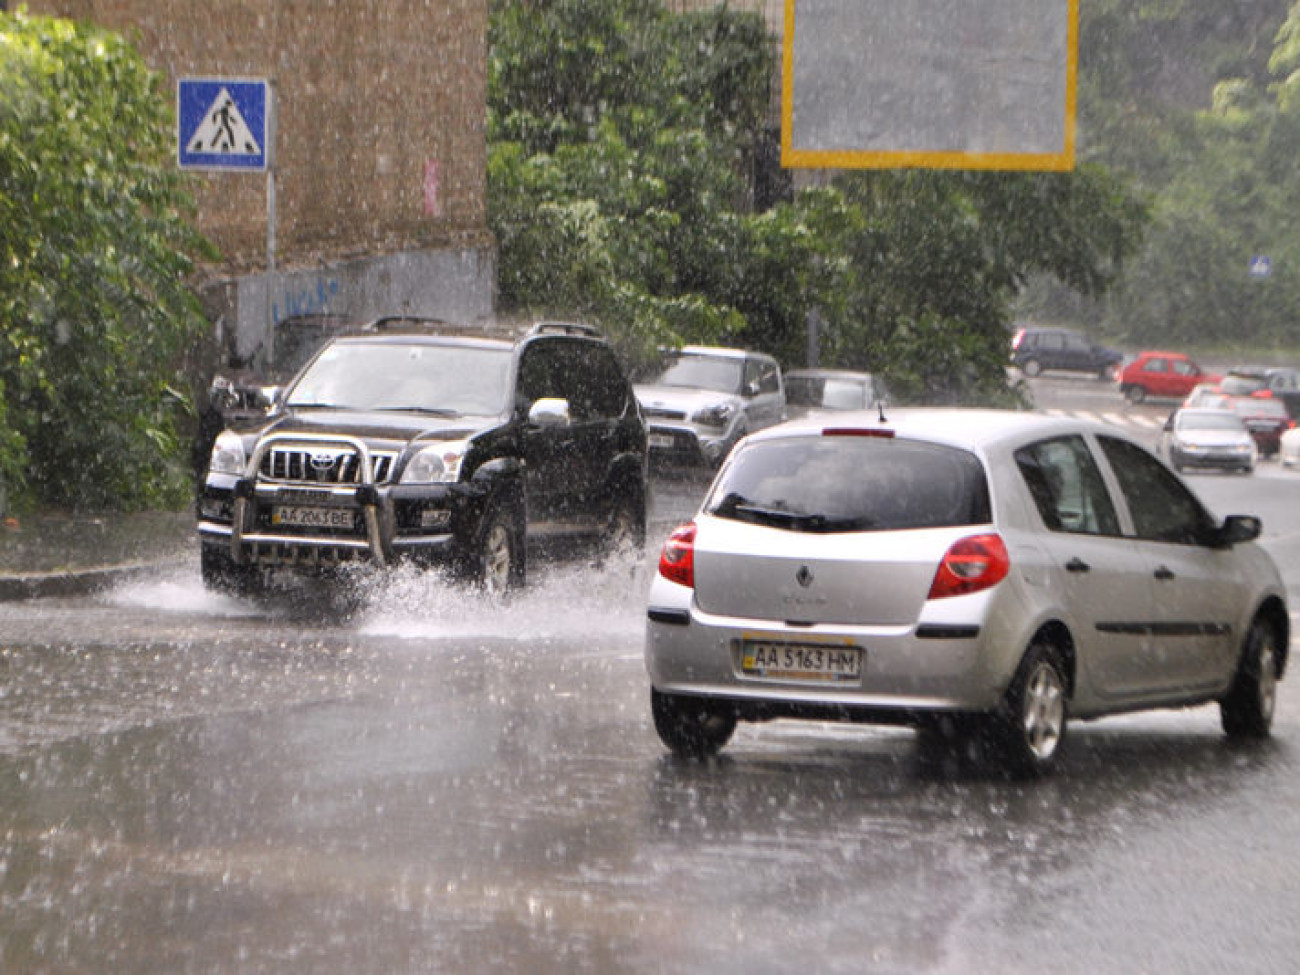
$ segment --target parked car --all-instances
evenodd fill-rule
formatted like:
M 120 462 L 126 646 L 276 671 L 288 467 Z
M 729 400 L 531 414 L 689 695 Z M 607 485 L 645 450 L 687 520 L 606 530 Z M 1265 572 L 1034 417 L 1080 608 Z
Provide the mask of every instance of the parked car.
M 384 565 L 399 561 L 447 568 L 495 594 L 524 582 L 528 549 L 564 543 L 640 544 L 644 537 L 646 497 L 646 432 L 629 381 L 610 346 L 592 328 L 547 322 L 516 338 L 468 334 L 473 331 L 381 321 L 376 327 L 331 339 L 291 383 L 260 426 L 223 432 L 215 442 L 198 506 L 202 575 L 210 587 L 251 593 L 265 589 L 272 571 L 310 577 L 329 576 L 349 565 Z
M 1017 329 L 1012 338 L 1011 362 L 1027 376 L 1035 377 L 1045 370 L 1075 371 L 1091 373 L 1102 379 L 1110 379 L 1123 358 L 1123 353 L 1094 342 L 1083 333 L 1073 329 L 1054 327 L 1027 326 Z
M 1282 434 L 1280 442 L 1279 458 L 1283 467 L 1290 468 L 1300 464 L 1300 427 L 1294 426 Z
M 1283 580 L 1257 539 L 1261 522 L 1244 514 L 1216 520 L 1179 477 L 1137 442 L 1101 423 L 1013 411 L 920 410 L 846 415 L 834 427 L 810 418 L 750 435 L 720 470 L 693 520 L 671 532 L 648 596 L 646 654 L 654 726 L 666 747 L 682 756 L 708 756 L 725 746 L 738 722 L 781 718 L 898 723 L 992 741 L 1005 767 L 1021 775 L 1046 773 L 1057 762 L 1069 722 L 1135 710 L 1217 702 L 1226 734 L 1250 739 L 1269 735 L 1279 679 L 1286 669 L 1290 624 Z
M 1260 455 L 1267 458 L 1279 453 L 1282 434 L 1295 425 L 1281 400 L 1273 397 L 1266 392 L 1262 395 L 1233 396 L 1229 407 L 1241 417 L 1258 447 Z
M 1185 354 L 1172 352 L 1143 351 L 1121 369 L 1118 379 L 1119 390 L 1129 401 L 1137 403 L 1149 398 L 1172 398 L 1182 400 L 1199 384 L 1208 382 L 1217 383 L 1220 377 L 1208 375 Z
M 756 352 L 719 347 L 689 346 L 671 354 L 668 366 L 651 382 L 634 387 L 647 423 L 649 448 L 652 461 L 665 466 L 690 467 L 717 467 L 736 443 L 745 435 L 783 421 L 786 413 L 786 395 L 781 370 L 775 358 Z
M 1230 408 L 1183 407 L 1173 412 L 1165 424 L 1159 440 L 1159 450 L 1176 472 L 1188 468 L 1210 468 L 1252 473 L 1259 453 L 1256 442 L 1241 416 Z
M 1196 385 L 1183 401 L 1182 406 L 1203 408 L 1226 409 L 1230 407 L 1232 396 L 1224 392 L 1218 383 L 1211 383 L 1207 382 Z
M 835 411 L 869 409 L 888 402 L 888 393 L 882 381 L 871 373 L 846 370 L 805 368 L 789 371 L 784 376 L 787 401 L 787 415 L 792 418 L 816 411 Z
M 1300 418 L 1300 370 L 1289 367 L 1265 366 L 1238 366 L 1230 368 L 1221 381 L 1224 390 L 1238 395 L 1255 395 L 1266 393 L 1282 401 L 1293 419 Z

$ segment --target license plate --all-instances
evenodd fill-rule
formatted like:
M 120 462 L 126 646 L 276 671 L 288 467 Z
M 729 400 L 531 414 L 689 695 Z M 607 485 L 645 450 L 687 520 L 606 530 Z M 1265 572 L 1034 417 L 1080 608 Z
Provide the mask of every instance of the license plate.
M 674 447 L 675 441 L 674 436 L 667 434 L 658 434 L 650 433 L 647 438 L 648 446 L 653 448 L 670 449 Z
M 741 671 L 743 676 L 779 680 L 830 682 L 856 681 L 861 677 L 863 652 L 860 647 L 811 644 L 799 644 L 759 641 L 745 641 L 741 647 Z
M 350 529 L 354 526 L 355 514 L 351 509 L 329 507 L 278 506 L 272 509 L 271 524 L 277 526 L 327 528 Z

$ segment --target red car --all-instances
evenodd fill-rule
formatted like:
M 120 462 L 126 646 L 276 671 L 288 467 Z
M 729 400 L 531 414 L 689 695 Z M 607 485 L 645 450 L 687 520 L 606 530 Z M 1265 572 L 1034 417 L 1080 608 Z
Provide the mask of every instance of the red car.
M 1283 401 L 1266 391 L 1253 395 L 1232 397 L 1230 406 L 1241 417 L 1256 443 L 1261 457 L 1274 457 L 1280 450 L 1281 435 L 1294 425 Z
M 1131 402 L 1138 403 L 1149 397 L 1159 398 L 1184 399 L 1198 384 L 1218 381 L 1219 377 L 1208 375 L 1185 354 L 1159 351 L 1145 351 L 1140 353 L 1120 371 L 1118 382 L 1120 391 Z

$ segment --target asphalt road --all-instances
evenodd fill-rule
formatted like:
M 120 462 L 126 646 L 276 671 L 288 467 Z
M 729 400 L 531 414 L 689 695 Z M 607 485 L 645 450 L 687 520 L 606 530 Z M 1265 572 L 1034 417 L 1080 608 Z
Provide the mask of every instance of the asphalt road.
M 194 564 L 90 598 L 0 604 L 0 972 L 403 972 L 1040 973 L 1293 972 L 1300 947 L 1300 887 L 1293 879 L 1300 846 L 1300 698 L 1284 683 L 1274 740 L 1252 748 L 1226 744 L 1214 708 L 1129 716 L 1076 727 L 1061 772 L 1043 783 L 1010 783 L 980 764 L 925 752 L 909 731 L 790 723 L 743 727 L 720 760 L 699 766 L 667 757 L 650 727 L 641 620 L 653 552 L 642 563 L 549 565 L 511 605 L 495 608 L 424 575 L 400 575 L 373 589 L 355 616 L 335 616 L 327 604 L 260 605 L 205 594 Z M 1266 464 L 1255 477 L 1195 476 L 1191 482 L 1216 510 L 1256 510 L 1296 592 L 1300 477 Z M 1103 386 L 1048 379 L 1039 391 L 1055 410 L 1124 409 Z M 700 483 L 656 482 L 652 536 L 691 511 Z

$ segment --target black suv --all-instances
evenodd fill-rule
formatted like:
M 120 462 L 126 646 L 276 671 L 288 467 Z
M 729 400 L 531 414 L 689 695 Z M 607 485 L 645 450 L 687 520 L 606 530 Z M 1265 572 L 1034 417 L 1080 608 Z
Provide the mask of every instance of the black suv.
M 1035 377 L 1045 370 L 1075 371 L 1092 373 L 1102 380 L 1110 377 L 1123 358 L 1122 353 L 1095 343 L 1082 333 L 1072 329 L 1053 327 L 1025 327 L 1017 330 L 1013 336 L 1011 360 L 1026 376 Z
M 197 507 L 203 579 L 212 588 L 248 593 L 263 589 L 272 570 L 325 576 L 345 566 L 405 561 L 448 568 L 495 593 L 524 583 L 527 551 L 556 543 L 644 544 L 646 502 L 646 431 L 632 388 L 611 347 L 589 326 L 543 322 L 516 339 L 382 320 L 373 327 L 331 339 L 300 372 L 257 426 L 224 431 L 216 440 Z

